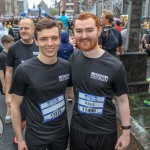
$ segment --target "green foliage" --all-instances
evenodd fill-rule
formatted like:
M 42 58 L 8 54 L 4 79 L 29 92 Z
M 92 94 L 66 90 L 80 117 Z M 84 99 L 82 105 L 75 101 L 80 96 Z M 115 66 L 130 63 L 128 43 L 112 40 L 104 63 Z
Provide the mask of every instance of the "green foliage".
M 130 104 L 135 105 L 139 99 L 139 95 L 137 94 L 130 94 L 129 96 L 129 100 Z
M 54 16 L 58 14 L 58 12 L 56 8 L 50 8 L 50 10 L 49 8 L 50 16 Z

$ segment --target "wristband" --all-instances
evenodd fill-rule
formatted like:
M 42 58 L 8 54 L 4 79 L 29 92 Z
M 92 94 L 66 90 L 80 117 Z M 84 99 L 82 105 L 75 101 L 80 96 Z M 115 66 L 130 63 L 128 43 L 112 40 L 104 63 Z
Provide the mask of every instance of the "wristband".
M 122 130 L 126 130 L 131 129 L 131 125 L 127 126 L 122 126 Z

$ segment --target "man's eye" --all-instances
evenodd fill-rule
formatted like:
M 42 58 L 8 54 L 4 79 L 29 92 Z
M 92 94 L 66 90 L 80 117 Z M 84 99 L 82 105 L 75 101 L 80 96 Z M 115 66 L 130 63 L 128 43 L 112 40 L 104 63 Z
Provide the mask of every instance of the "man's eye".
M 53 40 L 57 40 L 57 37 L 52 37 Z
M 46 38 L 42 38 L 39 40 L 44 41 L 46 40 Z
M 88 32 L 92 32 L 94 30 L 91 29 L 89 30 L 88 31 Z
M 81 33 L 83 31 L 79 30 L 76 30 L 77 33 Z

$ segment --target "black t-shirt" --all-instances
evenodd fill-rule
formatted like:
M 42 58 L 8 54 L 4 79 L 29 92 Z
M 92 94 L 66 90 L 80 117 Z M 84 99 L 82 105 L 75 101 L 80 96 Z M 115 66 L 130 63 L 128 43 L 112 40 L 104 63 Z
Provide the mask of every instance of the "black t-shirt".
M 0 54 L 0 70 L 4 70 L 3 71 L 5 75 L 6 67 L 6 61 L 7 53 L 4 51 L 3 50 Z
M 9 34 L 13 37 L 14 37 L 14 41 L 16 42 L 16 41 L 20 40 L 21 36 L 20 38 L 19 30 L 19 26 L 14 26 L 9 30 Z
M 38 55 L 39 49 L 39 48 L 35 43 L 34 41 L 33 43 L 28 45 L 21 42 L 23 41 L 20 40 L 16 42 L 9 48 L 9 49 L 7 57 L 6 65 L 9 67 L 13 67 L 14 71 L 18 65 L 31 58 Z
M 108 134 L 116 131 L 116 110 L 114 105 L 112 101 L 114 94 L 117 96 L 121 96 L 122 94 L 126 94 L 128 91 L 127 79 L 125 70 L 123 64 L 116 58 L 107 52 L 104 53 L 101 57 L 97 58 L 88 58 L 84 56 L 81 50 L 74 52 L 70 59 L 71 67 L 72 81 L 74 89 L 75 98 L 75 102 L 71 124 L 71 127 L 77 130 L 91 134 Z
M 57 63 L 50 65 L 43 64 L 37 57 L 35 57 L 19 65 L 15 70 L 12 85 L 10 91 L 11 94 L 14 93 L 21 96 L 24 96 L 24 100 L 26 100 L 27 110 L 27 116 L 26 120 L 27 124 L 27 132 L 29 132 L 36 136 L 36 138 L 40 138 L 41 143 L 44 139 L 44 141 L 51 139 L 52 134 L 57 134 L 64 135 L 68 134 L 68 127 L 66 111 L 65 96 L 64 98 L 66 88 L 68 85 L 70 81 L 70 63 L 67 61 L 60 58 L 59 57 Z M 38 141 L 33 141 L 33 143 L 40 144 L 35 142 L 37 142 Z

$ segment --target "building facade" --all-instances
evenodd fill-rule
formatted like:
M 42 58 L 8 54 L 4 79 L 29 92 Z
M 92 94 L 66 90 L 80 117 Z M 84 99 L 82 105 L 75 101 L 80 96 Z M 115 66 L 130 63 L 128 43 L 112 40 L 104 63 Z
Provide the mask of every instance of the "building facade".
M 6 13 L 6 6 L 5 8 L 6 3 L 5 0 L 0 0 L 0 16 L 4 16 Z
M 113 11 L 113 12 L 116 17 L 120 17 L 120 15 L 123 15 L 128 14 L 129 10 L 129 8 L 130 0 L 98 0 L 96 1 L 97 5 L 96 4 L 97 8 L 96 6 L 97 14 L 97 16 L 100 17 L 101 15 L 102 9 L 108 9 L 112 11 Z M 142 16 L 150 16 L 150 0 L 142 0 Z

